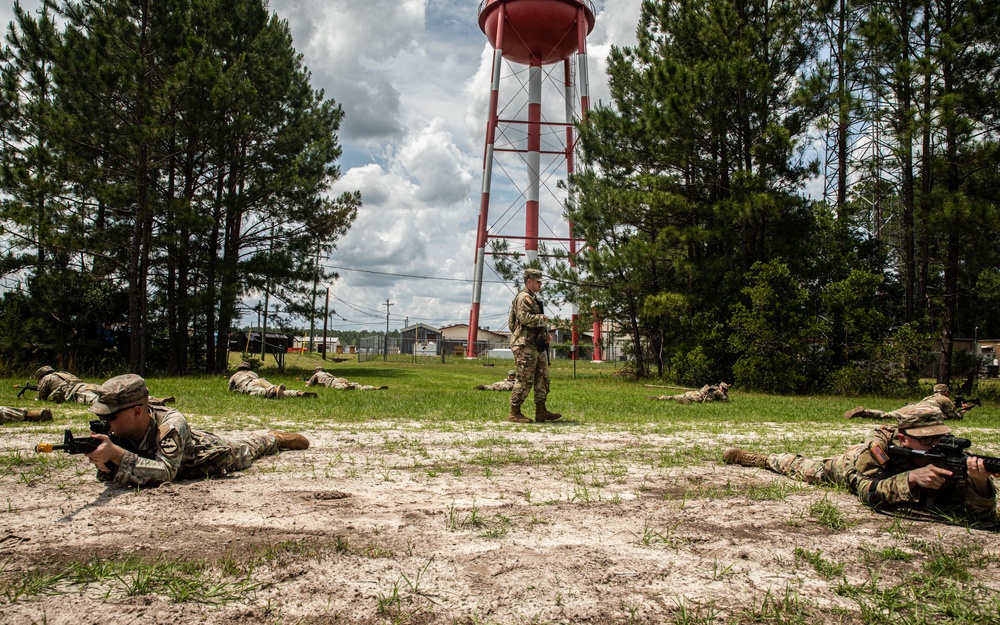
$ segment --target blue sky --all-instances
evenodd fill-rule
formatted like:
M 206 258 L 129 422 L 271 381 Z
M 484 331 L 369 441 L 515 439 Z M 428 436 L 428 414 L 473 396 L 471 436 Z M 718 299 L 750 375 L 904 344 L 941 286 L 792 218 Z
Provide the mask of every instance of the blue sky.
M 340 162 L 342 177 L 334 191 L 361 190 L 363 203 L 356 222 L 327 261 L 341 276 L 320 288 L 331 287 L 331 329 L 385 329 L 385 301 L 390 300 L 390 329 L 418 322 L 439 326 L 468 322 L 471 301 L 476 222 L 478 218 L 484 138 L 490 80 L 491 49 L 478 25 L 478 0 L 270 0 L 269 7 L 289 23 L 295 44 L 312 74 L 313 84 L 343 106 L 346 117 L 339 136 L 344 152 Z M 604 62 L 612 44 L 633 45 L 641 0 L 594 0 L 598 19 L 588 41 L 591 102 L 609 101 Z M 511 285 L 500 284 L 487 269 L 480 325 L 502 328 L 512 294 Z M 558 222 L 559 206 L 553 201 L 545 221 Z M 13 2 L 0 9 L 4 25 L 11 20 Z M 41 3 L 36 0 L 22 0 L 22 6 L 32 10 Z M 523 216 L 512 221 L 523 234 Z M 494 173 L 494 186 L 504 186 Z

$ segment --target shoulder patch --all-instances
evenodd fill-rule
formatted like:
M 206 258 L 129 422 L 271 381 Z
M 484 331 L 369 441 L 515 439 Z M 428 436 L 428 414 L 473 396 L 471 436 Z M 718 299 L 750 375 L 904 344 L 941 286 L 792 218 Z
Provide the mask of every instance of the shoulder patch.
M 880 465 L 884 467 L 889 461 L 888 455 L 885 450 L 881 447 L 877 445 L 873 445 L 870 449 L 871 453 L 874 458 Z
M 176 429 L 165 425 L 161 425 L 159 433 L 159 448 L 161 453 L 168 458 L 172 458 L 178 455 L 181 451 L 181 444 L 180 436 Z

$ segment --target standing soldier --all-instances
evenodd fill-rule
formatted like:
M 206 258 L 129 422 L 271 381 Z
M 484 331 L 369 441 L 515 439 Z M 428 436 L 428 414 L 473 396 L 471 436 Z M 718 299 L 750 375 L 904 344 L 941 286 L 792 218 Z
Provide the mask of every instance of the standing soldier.
M 536 407 L 535 422 L 558 420 L 562 414 L 549 412 L 546 407 L 546 399 L 549 392 L 549 380 L 547 354 L 548 344 L 548 326 L 541 301 L 537 295 L 542 285 L 542 272 L 537 269 L 524 269 L 524 286 L 514 299 L 509 314 L 508 323 L 512 333 L 510 343 L 515 359 L 516 377 L 511 396 L 508 420 L 517 423 L 529 423 L 533 421 L 521 413 L 521 406 L 533 388 Z

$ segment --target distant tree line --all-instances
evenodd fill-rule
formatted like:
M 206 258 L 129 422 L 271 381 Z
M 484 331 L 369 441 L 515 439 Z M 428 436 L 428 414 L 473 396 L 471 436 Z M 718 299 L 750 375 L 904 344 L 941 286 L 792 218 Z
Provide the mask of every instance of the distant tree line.
M 310 75 L 293 46 L 287 23 L 270 13 L 265 0 L 48 0 L 32 15 L 16 4 L 0 62 L 0 236 L 4 242 L 0 275 L 7 289 L 0 303 L 0 352 L 9 369 L 41 360 L 76 369 L 121 369 L 142 373 L 151 368 L 179 375 L 191 370 L 224 371 L 230 328 L 239 324 L 241 300 L 248 293 L 268 294 L 289 312 L 308 305 L 313 280 L 326 278 L 318 264 L 352 223 L 360 203 L 359 192 L 328 198 L 329 187 L 338 177 L 340 106 L 310 85 Z
M 572 180 L 574 193 L 566 207 L 576 233 L 589 243 L 574 267 L 551 268 L 566 283 L 561 295 L 619 326 L 633 339 L 636 373 L 664 375 L 694 385 L 725 379 L 742 388 L 781 392 L 881 392 L 914 385 L 936 339 L 944 346 L 938 381 L 967 376 L 971 360 L 953 351 L 955 337 L 1000 337 L 1000 175 L 997 125 L 1000 120 L 1000 12 L 988 1 L 832 0 L 672 0 L 643 2 L 636 47 L 611 49 L 609 71 L 612 102 L 592 109 L 581 127 L 582 166 Z M 831 182 L 822 200 L 805 191 L 822 167 Z

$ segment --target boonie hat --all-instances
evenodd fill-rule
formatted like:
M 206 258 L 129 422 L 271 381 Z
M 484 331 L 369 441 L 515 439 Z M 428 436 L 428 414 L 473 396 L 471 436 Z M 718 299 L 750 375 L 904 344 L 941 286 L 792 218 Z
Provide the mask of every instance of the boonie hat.
M 36 380 L 40 380 L 43 377 L 56 371 L 50 366 L 43 366 L 36 370 L 35 374 Z
M 542 280 L 542 274 L 541 270 L 532 268 L 524 269 L 524 278 L 527 279 Z
M 901 416 L 898 421 L 898 429 L 910 436 L 915 437 L 923 437 L 943 435 L 951 432 L 951 429 L 943 423 L 943 417 L 940 412 L 928 412 L 924 413 L 912 414 Z
M 142 404 L 148 397 L 148 390 L 143 378 L 133 373 L 114 377 L 103 383 L 97 390 L 98 398 L 89 409 L 89 411 L 100 416 L 105 416 L 113 414 L 127 408 Z

